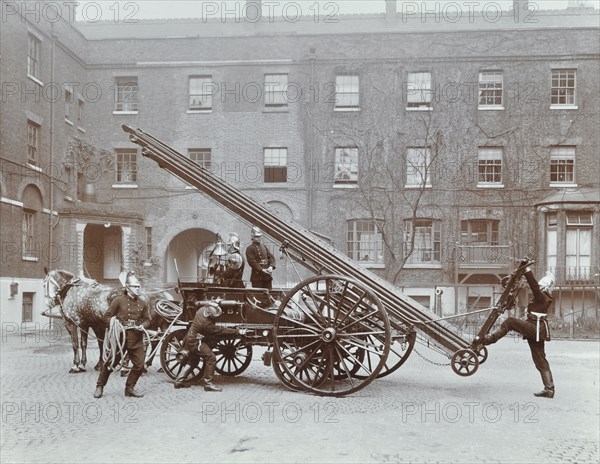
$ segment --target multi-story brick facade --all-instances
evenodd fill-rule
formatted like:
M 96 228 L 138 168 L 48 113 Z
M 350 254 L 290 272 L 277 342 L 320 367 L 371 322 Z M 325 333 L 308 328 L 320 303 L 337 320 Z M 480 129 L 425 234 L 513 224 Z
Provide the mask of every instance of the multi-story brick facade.
M 339 16 L 328 23 L 308 16 L 297 21 L 222 21 L 214 19 L 125 22 L 74 23 L 69 18 L 27 14 L 42 2 L 3 2 L 2 35 L 2 271 L 2 318 L 18 319 L 26 292 L 38 313 L 43 303 L 40 285 L 44 267 L 61 268 L 113 283 L 122 267 L 137 267 L 153 285 L 176 282 L 175 261 L 181 276 L 197 277 L 202 253 L 218 233 L 238 232 L 246 244 L 249 227 L 142 156 L 120 128 L 123 123 L 142 128 L 281 213 L 330 240 L 356 260 L 384 275 L 427 306 L 448 314 L 490 302 L 500 276 L 511 270 L 513 257 L 536 256 L 538 274 L 549 268 L 556 272 L 559 285 L 582 285 L 564 306 L 598 307 L 597 287 L 600 257 L 599 77 L 598 10 L 584 8 L 545 12 L 516 8 L 497 17 L 477 12 L 457 20 L 424 17 L 396 8 L 390 0 L 387 14 Z M 297 280 L 289 262 L 281 262 L 276 278 L 281 285 Z M 11 282 L 19 282 L 19 293 L 10 297 Z M 38 159 L 28 160 L 34 148 Z

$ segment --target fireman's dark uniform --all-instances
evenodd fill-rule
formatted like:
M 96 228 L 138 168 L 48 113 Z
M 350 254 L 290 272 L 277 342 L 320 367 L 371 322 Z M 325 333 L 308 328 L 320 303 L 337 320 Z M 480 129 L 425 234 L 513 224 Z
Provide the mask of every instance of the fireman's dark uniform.
M 528 270 L 524 275 L 532 291 L 533 297 L 527 308 L 527 319 L 524 320 L 512 317 L 507 318 L 495 332 L 484 337 L 483 344 L 488 345 L 496 342 L 510 331 L 514 331 L 521 334 L 528 342 L 534 363 L 537 369 L 540 373 L 544 384 L 544 391 L 534 394 L 538 396 L 553 397 L 554 393 L 554 385 L 550 367 L 545 354 L 545 341 L 550 341 L 550 333 L 546 318 L 548 309 L 553 300 L 549 293 L 541 290 L 539 285 L 532 272 Z
M 147 299 L 140 297 L 133 297 L 126 294 L 115 297 L 102 317 L 108 327 L 111 317 L 115 316 L 124 327 L 133 326 L 141 326 L 148 328 L 150 324 L 148 305 Z M 145 349 L 143 341 L 144 334 L 139 330 L 131 329 L 127 329 L 126 332 L 125 352 L 128 354 L 133 366 L 127 378 L 125 394 L 128 396 L 138 396 L 136 395 L 131 395 L 133 389 L 143 372 L 145 357 Z M 114 367 L 103 363 L 97 382 L 97 386 L 101 387 L 105 386 Z M 118 354 L 115 360 L 115 366 L 121 360 Z

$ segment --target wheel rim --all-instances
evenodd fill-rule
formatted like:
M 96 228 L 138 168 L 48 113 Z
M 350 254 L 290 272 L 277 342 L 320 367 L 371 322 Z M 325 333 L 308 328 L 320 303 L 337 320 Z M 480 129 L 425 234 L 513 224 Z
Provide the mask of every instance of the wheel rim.
M 454 372 L 461 376 L 469 376 L 473 374 L 477 371 L 479 364 L 478 356 L 475 352 L 469 349 L 461 349 L 454 353 L 451 360 L 451 365 Z
M 340 276 L 316 276 L 302 282 L 289 292 L 281 303 L 274 322 L 274 353 L 284 377 L 293 387 L 325 396 L 340 396 L 352 393 L 364 387 L 377 377 L 384 365 L 390 349 L 390 328 L 387 316 L 380 301 L 370 289 L 355 280 Z M 369 357 L 370 363 L 364 361 Z
M 177 353 L 179 353 L 183 347 L 185 336 L 188 330 L 177 330 L 167 335 L 161 346 L 161 366 L 168 377 L 174 380 L 179 376 L 187 365 L 186 363 L 182 363 L 177 357 Z M 186 378 L 187 381 L 194 381 L 198 380 L 203 376 L 204 370 L 204 363 L 201 357 L 199 363 Z
M 488 356 L 488 350 L 486 346 L 481 346 L 477 351 L 477 353 L 479 364 L 482 364 L 487 360 Z
M 241 339 L 227 339 L 219 340 L 213 350 L 217 358 L 216 365 L 216 371 L 220 374 L 228 376 L 235 376 L 240 374 L 246 370 L 251 363 L 253 351 L 250 344 L 243 343 Z
M 404 364 L 410 355 L 415 345 L 417 333 L 413 331 L 409 332 L 400 331 L 398 335 L 392 337 L 392 341 L 387 359 L 381 371 L 376 378 L 382 378 L 394 372 Z M 372 365 L 372 360 L 368 357 L 364 362 Z M 355 374 L 356 378 L 361 378 L 360 374 Z M 368 356 L 371 353 L 367 353 Z

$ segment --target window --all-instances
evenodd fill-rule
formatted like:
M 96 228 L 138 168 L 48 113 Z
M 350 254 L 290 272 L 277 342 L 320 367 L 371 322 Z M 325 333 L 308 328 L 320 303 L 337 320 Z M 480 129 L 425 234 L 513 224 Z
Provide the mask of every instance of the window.
M 190 159 L 201 166 L 206 169 L 211 169 L 211 149 L 188 149 L 188 155 Z
M 431 161 L 430 160 L 430 152 L 429 148 L 421 147 L 407 148 L 406 169 L 406 187 L 416 187 L 431 186 L 431 179 L 429 170 Z
M 383 251 L 383 241 L 382 234 L 378 225 L 374 220 L 352 220 L 347 222 L 347 244 L 348 256 L 352 259 L 362 264 L 372 265 L 375 264 L 384 264 Z
M 501 109 L 503 105 L 503 75 L 502 71 L 484 71 L 479 73 L 479 108 L 496 108 Z
M 555 273 L 556 273 L 558 250 L 558 243 L 557 216 L 554 212 L 553 214 L 549 214 L 546 218 L 546 236 L 547 258 L 547 269 Z
M 265 107 L 278 108 L 288 107 L 287 106 L 288 99 L 287 98 L 288 74 L 266 74 L 264 83 L 265 93 Z
M 498 238 L 499 220 L 465 220 L 461 222 L 461 242 L 468 244 L 476 244 L 499 245 Z
M 115 112 L 138 112 L 138 77 L 119 77 L 116 79 L 115 106 Z
M 32 77 L 39 80 L 40 78 L 40 57 L 41 41 L 37 37 L 32 34 L 28 34 L 28 45 L 27 68 L 27 74 Z
M 117 160 L 116 167 L 116 183 L 136 183 L 137 179 L 137 149 L 116 149 L 116 156 Z
M 407 80 L 407 90 L 406 94 L 407 102 L 407 109 L 431 109 L 432 101 L 431 73 L 427 72 L 418 72 L 416 73 L 408 73 Z
M 264 183 L 281 183 L 287 181 L 287 148 L 264 148 Z
M 33 303 L 34 293 L 30 292 L 23 292 L 22 301 L 22 322 L 24 323 L 33 321 Z
M 588 280 L 592 279 L 591 266 L 592 232 L 593 221 L 591 213 L 583 212 L 567 212 L 566 219 L 566 269 L 565 276 L 567 281 L 578 280 Z
M 502 163 L 503 153 L 502 148 L 485 148 L 481 147 L 478 151 L 478 185 L 502 185 Z
M 64 97 L 65 99 L 65 119 L 67 122 L 71 122 L 73 97 L 73 95 L 71 91 L 67 89 L 65 89 Z
M 409 256 L 407 262 L 409 264 L 441 264 L 441 242 L 440 221 L 428 219 L 416 219 L 413 225 L 413 220 L 405 220 L 404 225 L 404 250 L 405 256 Z
M 359 109 L 359 77 L 352 75 L 342 75 L 340 76 L 336 76 L 336 96 L 335 111 L 355 110 Z
M 24 209 L 22 219 L 22 258 L 25 259 L 37 258 L 35 247 L 35 235 L 36 215 L 34 210 L 28 210 Z
M 556 185 L 573 184 L 575 181 L 574 174 L 575 152 L 575 147 L 555 147 L 551 149 L 550 170 L 550 185 Z
M 152 227 L 146 227 L 145 230 L 145 240 L 146 246 L 145 244 L 146 258 L 147 260 L 153 257 L 152 240 Z
M 575 106 L 576 102 L 576 71 L 572 69 L 558 69 L 552 70 L 551 89 L 551 106 Z
M 335 165 L 334 184 L 357 184 L 358 180 L 358 148 L 354 147 L 335 147 Z
M 214 84 L 212 82 L 212 76 L 209 75 L 205 76 L 190 76 L 189 81 L 189 111 L 212 111 L 212 97 L 214 88 Z
M 37 166 L 39 162 L 39 155 L 40 133 L 40 126 L 32 121 L 28 120 L 27 125 L 27 136 L 28 158 L 28 163 Z

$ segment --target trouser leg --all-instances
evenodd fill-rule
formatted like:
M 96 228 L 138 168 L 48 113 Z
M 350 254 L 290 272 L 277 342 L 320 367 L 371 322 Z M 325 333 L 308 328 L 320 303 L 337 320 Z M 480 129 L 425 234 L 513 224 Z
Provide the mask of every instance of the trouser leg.
M 139 378 L 143 372 L 144 357 L 145 351 L 143 345 L 141 346 L 137 346 L 134 348 L 128 349 L 128 353 L 133 365 L 133 366 L 127 378 L 126 382 L 125 395 L 135 397 L 142 397 L 143 395 L 135 390 L 134 388 Z
M 528 340 L 529 345 L 534 363 L 541 376 L 544 387 L 542 391 L 533 394 L 537 397 L 542 397 L 553 398 L 554 396 L 555 388 L 552 375 L 549 364 L 546 358 L 545 351 L 545 345 L 544 341 L 537 342 L 533 340 Z
M 112 371 L 104 362 L 101 367 L 101 370 L 98 376 L 96 385 L 96 389 L 94 393 L 94 398 L 101 398 L 103 394 L 103 389 L 105 385 L 106 385 Z
M 206 391 L 221 391 L 221 388 L 217 387 L 212 383 L 216 367 L 216 357 L 211 348 L 206 343 L 202 343 L 200 350 L 200 355 L 204 358 L 205 370 L 204 377 L 205 387 L 204 387 Z

